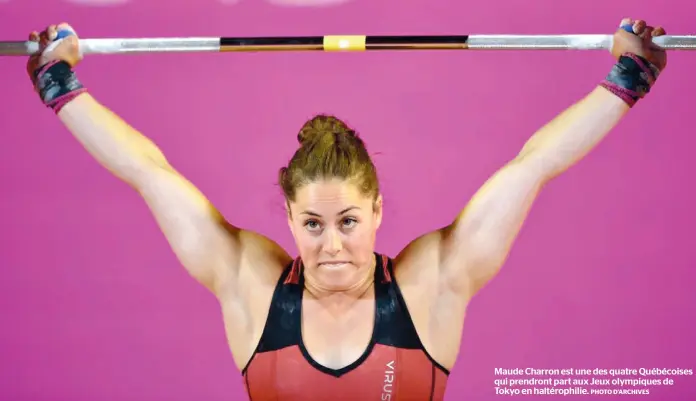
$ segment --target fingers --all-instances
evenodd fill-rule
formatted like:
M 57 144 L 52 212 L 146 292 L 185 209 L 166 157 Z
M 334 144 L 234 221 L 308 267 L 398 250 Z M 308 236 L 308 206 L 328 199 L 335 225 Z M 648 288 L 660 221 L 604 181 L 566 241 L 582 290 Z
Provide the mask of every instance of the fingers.
M 60 23 L 62 24 L 52 25 L 48 26 L 44 31 L 40 32 L 34 31 L 29 34 L 29 41 L 38 41 L 45 45 L 59 38 L 59 36 L 68 36 L 68 34 L 74 34 L 74 31 L 70 25 L 66 23 Z
M 48 37 L 50 41 L 55 40 L 55 39 L 57 35 L 57 25 L 50 25 L 47 29 Z
M 57 31 L 62 31 L 66 30 L 72 32 L 74 32 L 73 28 L 68 24 L 64 22 L 57 25 Z
M 34 80 L 33 74 L 35 70 L 39 67 L 39 56 L 34 55 L 36 56 L 31 56 L 28 61 L 26 67 L 27 73 L 33 81 L 33 78 Z
M 56 25 L 51 25 L 39 34 L 39 41 L 42 48 L 45 47 L 54 40 L 57 34 Z
M 655 33 L 656 29 L 648 24 L 642 20 L 638 20 L 634 25 L 634 31 L 636 35 L 640 37 L 649 48 L 655 48 L 656 44 L 655 46 L 652 42 L 652 38 L 656 36 Z M 663 31 L 665 29 L 659 28 Z
M 655 50 L 659 50 L 663 51 L 664 49 L 660 46 L 656 44 L 652 41 L 652 38 L 659 37 L 665 35 L 666 33 L 665 29 L 662 27 L 656 27 L 652 32 L 652 37 L 649 39 L 650 43 L 649 45 L 651 49 Z
M 644 20 L 636 20 L 633 25 L 633 32 L 637 35 L 642 37 L 645 33 L 645 30 L 649 28 Z
M 658 45 L 654 43 L 653 38 L 665 35 L 666 33 L 665 29 L 661 26 L 655 27 L 648 25 L 645 20 L 635 20 L 631 18 L 625 18 L 621 20 L 620 29 L 635 35 L 642 39 L 645 48 L 655 51 L 661 51 L 665 50 Z
M 652 36 L 655 37 L 662 36 L 666 34 L 665 28 L 657 26 L 654 30 L 653 29 Z
M 60 23 L 62 24 L 48 26 L 45 30 L 39 33 L 35 31 L 29 35 L 29 41 L 38 41 L 44 47 L 48 46 L 52 42 L 56 40 L 61 33 L 61 36 L 63 32 L 74 33 L 73 29 L 69 24 L 65 23 Z
M 624 18 L 621 22 L 620 28 L 630 33 L 632 33 L 642 38 L 651 37 L 653 28 L 647 25 L 647 23 L 643 20 L 634 20 L 630 18 Z
M 27 62 L 26 68 L 29 75 L 33 80 L 33 72 L 39 65 L 40 58 L 41 52 L 39 52 L 30 56 Z M 38 31 L 34 31 L 29 34 L 28 40 L 32 42 L 40 42 L 40 35 Z
M 665 35 L 667 33 L 663 27 L 653 27 L 647 24 L 645 20 L 636 20 L 629 18 L 625 18 L 621 20 L 620 28 L 637 35 L 644 39 L 647 39 L 653 37 Z
M 57 25 L 51 25 L 41 32 L 34 31 L 29 34 L 29 41 L 35 42 L 39 42 L 39 52 L 30 57 L 27 63 L 27 71 L 31 77 L 34 70 L 39 67 L 43 53 L 46 49 L 56 37 L 57 33 Z

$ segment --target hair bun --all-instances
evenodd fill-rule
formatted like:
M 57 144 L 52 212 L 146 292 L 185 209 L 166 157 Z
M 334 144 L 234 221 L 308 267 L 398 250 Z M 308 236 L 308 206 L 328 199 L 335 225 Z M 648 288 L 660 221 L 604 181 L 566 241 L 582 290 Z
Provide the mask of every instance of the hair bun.
M 334 116 L 321 114 L 314 117 L 305 123 L 297 135 L 298 142 L 302 145 L 315 142 L 325 135 L 346 135 L 350 137 L 356 137 L 355 133 L 346 123 Z

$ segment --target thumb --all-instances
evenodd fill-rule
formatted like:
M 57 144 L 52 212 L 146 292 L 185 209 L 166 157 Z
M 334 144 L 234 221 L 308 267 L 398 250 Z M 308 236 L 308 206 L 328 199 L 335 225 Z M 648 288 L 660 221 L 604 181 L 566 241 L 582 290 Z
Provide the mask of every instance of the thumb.
M 52 42 L 48 44 L 48 45 L 44 51 L 50 59 L 60 59 L 68 63 L 73 67 L 81 60 L 82 56 L 81 50 L 79 44 L 79 40 L 74 30 L 68 24 L 61 24 L 57 26 L 55 37 Z

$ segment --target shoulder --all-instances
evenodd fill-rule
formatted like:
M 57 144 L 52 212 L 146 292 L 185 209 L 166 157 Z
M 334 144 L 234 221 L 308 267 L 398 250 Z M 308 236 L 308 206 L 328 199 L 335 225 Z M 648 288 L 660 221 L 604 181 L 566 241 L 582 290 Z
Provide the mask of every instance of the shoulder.
M 272 291 L 283 273 L 292 266 L 293 258 L 280 245 L 264 235 L 251 231 L 244 230 L 239 233 L 239 239 L 241 251 L 237 268 L 229 268 L 237 274 L 236 279 L 228 281 L 234 286 L 224 293 L 234 296 L 243 296 L 249 293 L 250 288 L 261 292 L 265 289 Z
M 437 273 L 439 269 L 442 243 L 442 233 L 439 231 L 432 231 L 417 238 L 412 241 L 400 252 L 394 258 L 392 262 L 394 273 L 400 284 L 407 284 L 411 282 L 418 283 L 430 282 L 437 279 Z

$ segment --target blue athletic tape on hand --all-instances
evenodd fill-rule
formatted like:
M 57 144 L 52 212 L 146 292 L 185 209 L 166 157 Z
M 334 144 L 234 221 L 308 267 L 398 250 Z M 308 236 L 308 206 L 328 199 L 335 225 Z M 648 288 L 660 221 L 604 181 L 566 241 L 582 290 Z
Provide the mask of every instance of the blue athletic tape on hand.
M 622 25 L 620 28 L 632 34 L 636 34 L 635 33 L 633 29 L 633 25 L 632 24 L 628 24 L 626 25 Z
M 74 35 L 74 32 L 70 30 L 66 29 L 64 29 L 58 31 L 55 39 L 53 40 L 58 40 Z

